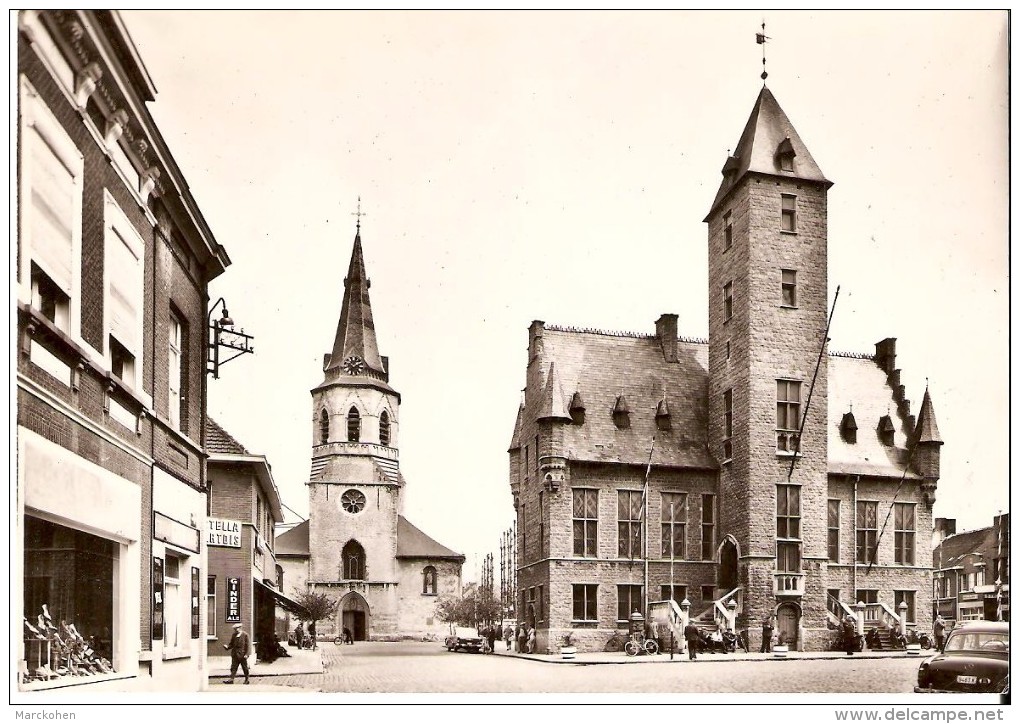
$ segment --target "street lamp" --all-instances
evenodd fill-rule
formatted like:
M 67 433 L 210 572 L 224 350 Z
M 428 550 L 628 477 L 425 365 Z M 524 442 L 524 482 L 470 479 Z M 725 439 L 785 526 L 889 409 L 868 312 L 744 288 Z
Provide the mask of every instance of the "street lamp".
M 220 297 L 211 307 L 207 316 L 207 326 L 210 331 L 209 355 L 207 371 L 212 373 L 214 379 L 218 379 L 220 367 L 230 361 L 244 354 L 254 353 L 254 349 L 251 345 L 254 336 L 246 334 L 243 330 L 239 332 L 232 329 L 234 322 L 229 315 L 224 298 Z M 235 351 L 232 355 L 224 359 L 220 357 L 220 347 Z M 212 320 L 213 312 L 222 304 L 222 313 L 220 319 Z

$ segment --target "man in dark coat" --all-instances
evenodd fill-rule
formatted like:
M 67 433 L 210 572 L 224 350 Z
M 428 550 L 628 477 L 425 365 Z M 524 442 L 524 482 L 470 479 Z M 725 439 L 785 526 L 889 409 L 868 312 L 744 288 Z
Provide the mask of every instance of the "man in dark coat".
M 245 675 L 244 684 L 249 684 L 249 669 L 247 659 L 250 653 L 250 639 L 247 633 L 243 631 L 241 623 L 235 623 L 230 641 L 223 647 L 230 652 L 231 658 L 230 678 L 223 680 L 223 684 L 233 684 L 239 665 Z
M 842 633 L 844 649 L 847 655 L 853 655 L 857 645 L 856 638 L 857 634 L 856 629 L 856 624 L 852 616 L 846 615 L 843 620 L 842 625 Z
M 942 651 L 945 641 L 946 623 L 940 613 L 934 623 L 933 630 L 935 642 L 935 647 L 937 651 Z
M 760 650 L 760 653 L 766 653 L 771 652 L 771 645 L 774 628 L 771 615 L 766 615 L 762 623 L 762 642 Z
M 701 639 L 700 631 L 694 623 L 689 621 L 684 630 L 684 636 L 687 646 L 690 660 L 696 660 L 697 656 L 697 652 L 700 645 Z

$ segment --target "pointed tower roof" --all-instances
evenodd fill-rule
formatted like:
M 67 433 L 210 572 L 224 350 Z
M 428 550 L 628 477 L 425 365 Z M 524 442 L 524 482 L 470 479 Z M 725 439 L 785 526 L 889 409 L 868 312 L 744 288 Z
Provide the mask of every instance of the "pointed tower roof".
M 572 419 L 566 408 L 566 403 L 554 362 L 551 361 L 543 395 L 536 420 L 551 419 L 557 419 L 571 421 Z
M 763 86 L 732 156 L 727 159 L 723 167 L 723 179 L 712 205 L 709 217 L 747 172 L 801 179 L 822 183 L 829 187 L 833 183 L 827 180 L 793 126 L 769 89 Z M 783 171 L 783 156 L 787 157 L 791 170 Z
M 370 281 L 367 277 L 359 228 L 356 234 L 348 272 L 344 280 L 344 294 L 341 312 L 332 352 L 326 367 L 326 371 L 338 369 L 353 375 L 362 374 L 386 380 L 388 375 L 378 350 L 369 294 Z M 360 370 L 356 360 L 361 360 Z M 345 364 L 349 359 L 353 364 Z
M 937 425 L 930 394 L 926 387 L 915 429 L 918 443 L 943 443 Z
M 515 450 L 519 450 L 521 446 L 520 442 L 521 432 L 522 431 L 525 406 L 523 402 L 522 402 L 519 407 L 515 423 L 514 429 L 510 446 L 507 452 L 511 452 Z

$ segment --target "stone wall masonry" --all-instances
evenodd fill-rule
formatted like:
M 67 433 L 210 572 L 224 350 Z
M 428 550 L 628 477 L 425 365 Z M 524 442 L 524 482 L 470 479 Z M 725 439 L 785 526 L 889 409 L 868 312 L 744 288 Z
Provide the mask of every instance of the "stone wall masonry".
M 366 580 L 393 582 L 397 579 L 395 570 L 397 509 L 399 490 L 389 485 L 377 485 L 362 483 L 320 483 L 309 486 L 310 522 L 309 550 L 313 552 L 309 577 L 312 581 L 339 581 L 342 575 L 341 554 L 344 544 L 354 539 L 364 548 L 366 560 Z M 350 514 L 341 507 L 341 497 L 345 491 L 353 488 L 361 491 L 366 497 L 366 508 L 357 514 Z M 364 458 L 363 463 L 370 465 L 370 461 Z

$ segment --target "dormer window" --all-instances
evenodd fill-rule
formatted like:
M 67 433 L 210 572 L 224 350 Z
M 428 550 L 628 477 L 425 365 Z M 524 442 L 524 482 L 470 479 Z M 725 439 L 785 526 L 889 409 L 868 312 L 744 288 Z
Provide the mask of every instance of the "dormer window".
M 360 442 L 361 424 L 360 415 L 356 407 L 351 407 L 347 416 L 347 438 L 349 442 Z
M 665 398 L 658 403 L 655 420 L 657 429 L 663 431 L 667 431 L 671 429 L 671 417 L 667 401 Z
M 857 440 L 857 425 L 851 410 L 843 415 L 840 427 L 841 435 L 845 442 L 852 444 L 856 444 Z
M 895 427 L 889 415 L 885 415 L 880 419 L 878 429 L 878 435 L 882 444 L 890 447 L 894 445 L 895 435 Z
M 575 391 L 571 399 L 569 406 L 569 413 L 574 424 L 579 425 L 584 424 L 585 416 L 585 405 L 579 391 Z
M 624 396 L 620 395 L 617 399 L 613 411 L 613 419 L 616 426 L 621 429 L 626 429 L 630 427 L 629 408 Z
M 777 149 L 776 155 L 779 161 L 780 169 L 786 172 L 791 172 L 794 170 L 793 165 L 793 160 L 796 154 L 789 137 L 786 137 L 780 144 Z

